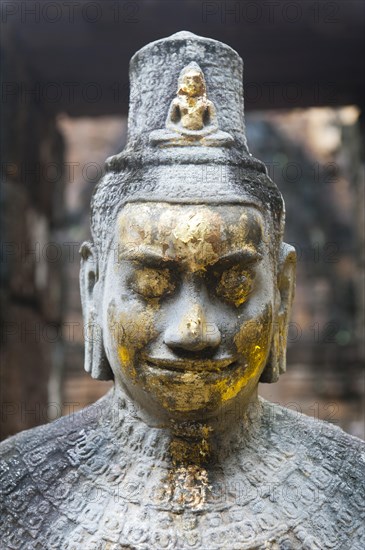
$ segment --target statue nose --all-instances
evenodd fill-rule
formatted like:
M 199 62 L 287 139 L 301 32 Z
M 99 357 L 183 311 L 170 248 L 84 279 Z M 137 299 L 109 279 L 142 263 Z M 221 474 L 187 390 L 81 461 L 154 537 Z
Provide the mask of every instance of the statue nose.
M 184 313 L 182 317 L 170 326 L 166 331 L 164 340 L 165 344 L 173 350 L 176 349 L 196 352 L 212 348 L 218 347 L 221 341 L 221 334 L 216 324 L 207 319 L 203 309 L 200 304 L 194 304 Z

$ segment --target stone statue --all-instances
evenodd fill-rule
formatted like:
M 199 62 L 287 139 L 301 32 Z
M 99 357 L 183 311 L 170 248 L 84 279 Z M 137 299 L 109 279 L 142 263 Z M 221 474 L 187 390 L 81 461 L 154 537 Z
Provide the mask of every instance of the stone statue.
M 188 130 L 197 131 L 201 130 L 205 127 L 212 127 L 217 131 L 216 113 L 213 103 L 207 99 L 204 75 L 199 66 L 194 61 L 182 70 L 179 78 L 178 85 L 177 97 L 172 101 L 167 119 L 166 126 L 174 130 L 179 121 L 181 121 L 181 129 L 177 128 L 176 131 L 181 132 Z
M 128 143 L 123 152 L 107 160 L 106 173 L 95 190 L 92 202 L 92 239 L 81 246 L 81 296 L 86 327 L 85 367 L 95 379 L 114 379 L 114 389 L 99 401 L 80 412 L 10 438 L 1 444 L 2 514 L 1 549 L 116 550 L 128 549 L 275 550 L 361 550 L 365 544 L 361 515 L 364 509 L 364 443 L 334 426 L 296 413 L 258 398 L 258 381 L 275 382 L 284 371 L 287 329 L 294 288 L 295 250 L 283 242 L 284 206 L 280 192 L 268 176 L 265 166 L 248 153 L 244 128 L 242 85 L 242 61 L 235 51 L 219 42 L 182 32 L 143 47 L 131 60 L 131 91 Z
M 156 130 L 150 133 L 150 142 L 154 144 L 159 144 L 165 146 L 187 145 L 190 146 L 195 144 L 202 145 L 225 146 L 233 143 L 233 138 L 226 132 L 219 131 L 215 107 L 213 103 L 207 99 L 204 75 L 200 67 L 195 62 L 191 62 L 185 67 L 181 71 L 178 82 L 178 86 L 177 97 L 172 100 L 166 121 L 166 130 Z

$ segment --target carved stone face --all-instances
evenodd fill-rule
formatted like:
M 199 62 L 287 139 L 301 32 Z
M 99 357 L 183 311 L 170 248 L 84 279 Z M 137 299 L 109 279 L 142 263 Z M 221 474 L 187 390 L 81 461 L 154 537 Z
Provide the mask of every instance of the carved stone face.
M 202 74 L 199 72 L 194 70 L 190 70 L 181 76 L 180 82 L 179 93 L 182 93 L 190 97 L 195 97 L 203 95 L 205 91 L 205 87 Z
M 160 419 L 187 420 L 206 420 L 223 412 L 227 407 L 247 405 L 254 393 L 269 353 L 280 297 L 277 288 L 269 241 L 264 219 L 258 210 L 252 207 L 239 205 L 208 206 L 202 205 L 173 205 L 165 203 L 127 204 L 121 211 L 116 222 L 114 246 L 109 255 L 103 294 L 102 319 L 105 350 L 117 384 L 121 384 L 130 396 L 148 413 Z

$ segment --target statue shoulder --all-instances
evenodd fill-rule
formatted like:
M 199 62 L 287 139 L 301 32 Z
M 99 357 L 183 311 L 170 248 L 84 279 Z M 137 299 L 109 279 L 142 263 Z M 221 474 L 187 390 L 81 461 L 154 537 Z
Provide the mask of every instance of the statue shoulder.
M 339 452 L 346 448 L 356 454 L 365 452 L 365 442 L 357 437 L 351 435 L 347 433 L 335 424 L 306 415 L 294 409 L 290 409 L 261 399 L 264 413 L 263 417 L 265 425 L 270 425 L 277 434 L 281 433 L 285 439 L 291 438 L 310 448 L 316 442 L 321 445 L 323 449 L 328 449 L 332 452 L 337 450 Z
M 328 548 L 350 548 L 349 543 L 351 539 L 351 548 L 363 548 L 364 536 L 361 517 L 365 504 L 365 442 L 346 433 L 338 427 L 328 423 L 262 400 L 262 414 L 251 439 L 241 453 L 242 460 L 241 469 L 244 473 L 248 483 L 256 489 L 253 495 L 261 495 L 268 491 L 273 501 L 272 505 L 284 522 L 290 523 L 293 517 L 297 518 L 298 532 L 293 528 L 298 537 L 304 537 L 299 547 Z M 316 545 L 310 542 L 313 538 L 320 542 Z
M 49 424 L 24 431 L 0 443 L 0 506 L 2 521 L 0 525 L 0 540 L 6 540 L 7 548 L 28 548 L 24 542 L 33 540 L 43 541 L 43 535 L 55 519 L 63 517 L 67 491 L 71 491 L 80 475 L 80 470 L 89 457 L 96 455 L 105 443 L 102 436 L 104 427 L 110 415 L 110 398 L 108 393 L 104 398 L 78 412 L 61 418 Z M 46 539 L 43 547 L 40 543 L 39 548 L 49 548 Z
M 100 419 L 102 414 L 108 412 L 108 407 L 109 393 L 103 398 L 79 411 L 62 417 L 49 423 L 23 431 L 6 439 L 0 443 L 0 456 L 2 460 L 15 454 L 19 451 L 24 452 L 25 449 L 30 449 L 53 442 L 59 438 L 71 436 L 76 431 L 87 427 L 89 429 L 97 425 Z
M 265 432 L 271 441 L 276 443 L 278 447 L 287 450 L 289 456 L 293 455 L 295 461 L 300 468 L 308 468 L 314 477 L 321 471 L 325 471 L 327 475 L 337 480 L 339 491 L 344 487 L 343 482 L 348 488 L 351 484 L 356 492 L 361 486 L 364 494 L 365 462 L 365 445 L 364 441 L 345 432 L 337 426 L 325 421 L 310 417 L 301 413 L 278 405 L 263 401 L 264 419 Z
M 98 428 L 103 417 L 103 413 L 108 414 L 108 394 L 102 399 L 80 411 L 60 418 L 50 423 L 24 431 L 12 436 L 0 443 L 0 479 L 3 496 L 17 490 L 21 490 L 27 477 L 43 477 L 38 475 L 42 470 L 51 469 L 56 473 L 62 471 L 62 466 L 69 451 L 81 439 L 93 439 L 93 434 L 99 432 Z

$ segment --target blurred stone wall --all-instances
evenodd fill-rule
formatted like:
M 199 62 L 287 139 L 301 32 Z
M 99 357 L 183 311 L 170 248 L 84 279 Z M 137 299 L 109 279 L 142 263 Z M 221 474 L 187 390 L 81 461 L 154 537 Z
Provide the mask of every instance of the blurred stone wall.
M 32 94 L 23 94 L 21 89 L 13 87 L 2 104 L 1 147 L 1 193 L 0 292 L 0 337 L 1 341 L 0 364 L 1 419 L 0 424 L 1 438 L 49 420 L 49 405 L 48 384 L 53 371 L 57 372 L 62 345 L 58 335 L 62 321 L 62 272 L 56 261 L 60 247 L 59 236 L 64 220 L 63 197 L 64 180 L 63 167 L 63 139 L 54 120 Z M 9 52 L 1 67 L 4 73 L 13 75 L 14 81 L 20 81 L 29 87 L 31 78 L 21 60 Z
M 64 359 L 62 370 L 62 382 L 57 400 L 62 404 L 62 413 L 66 414 L 95 401 L 111 387 L 112 383 L 93 380 L 83 369 L 84 353 L 84 335 L 79 288 L 79 274 L 80 260 L 78 251 L 82 242 L 90 237 L 90 199 L 95 186 L 103 172 L 105 159 L 124 147 L 126 135 L 126 117 L 106 117 L 73 119 L 66 116 L 59 116 L 57 125 L 64 136 L 66 146 L 65 153 L 65 163 L 67 175 L 64 200 L 67 219 L 67 226 L 64 233 L 64 240 L 73 244 L 72 253 L 64 257 L 63 268 L 67 283 L 64 288 L 65 315 L 63 319 Z
M 363 284 L 364 267 L 360 252 L 364 233 L 364 226 L 361 222 L 361 196 L 364 186 L 357 110 L 353 106 L 340 109 L 310 109 L 285 113 L 257 113 L 249 116 L 248 137 L 252 152 L 268 164 L 269 171 L 283 193 L 286 202 L 287 216 L 285 240 L 296 247 L 298 258 L 296 296 L 289 335 L 288 356 L 288 372 L 275 386 L 261 386 L 261 394 L 305 413 L 337 423 L 350 433 L 364 438 L 364 393 L 363 348 L 364 330 L 362 321 L 364 313 Z

